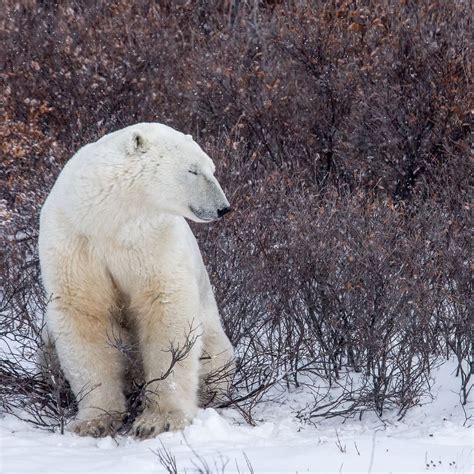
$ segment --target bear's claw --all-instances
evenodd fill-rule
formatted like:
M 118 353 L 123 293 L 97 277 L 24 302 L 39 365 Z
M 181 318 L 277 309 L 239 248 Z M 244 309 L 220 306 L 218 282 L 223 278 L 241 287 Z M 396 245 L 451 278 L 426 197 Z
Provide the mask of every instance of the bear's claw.
M 74 420 L 68 424 L 67 429 L 80 436 L 91 436 L 96 438 L 110 436 L 114 435 L 121 426 L 123 421 L 121 416 L 113 416 L 108 413 L 92 419 L 86 420 Z

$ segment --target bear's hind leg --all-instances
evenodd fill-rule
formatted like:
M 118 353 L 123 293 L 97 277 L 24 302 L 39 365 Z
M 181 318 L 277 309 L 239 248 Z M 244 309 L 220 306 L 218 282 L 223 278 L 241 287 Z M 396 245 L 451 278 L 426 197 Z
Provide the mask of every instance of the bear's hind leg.
M 235 371 L 234 354 L 232 345 L 224 331 L 218 312 L 217 306 L 213 297 L 209 297 L 209 299 L 203 307 L 202 317 L 203 335 L 203 350 L 200 361 L 200 388 L 199 392 L 200 404 L 202 406 L 216 405 L 224 401 L 232 380 Z

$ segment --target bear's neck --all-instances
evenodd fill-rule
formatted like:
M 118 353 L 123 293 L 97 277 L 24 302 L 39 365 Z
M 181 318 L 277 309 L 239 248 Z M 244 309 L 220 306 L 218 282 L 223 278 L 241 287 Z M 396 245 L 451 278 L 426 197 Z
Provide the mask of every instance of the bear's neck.
M 177 220 L 182 218 L 166 213 L 161 212 L 155 207 L 151 207 L 143 197 L 143 193 L 134 180 L 116 176 L 112 174 L 114 170 L 110 170 L 111 175 L 107 176 L 107 172 L 102 172 L 100 176 L 91 176 L 83 181 L 85 189 L 78 188 L 69 193 L 70 199 L 68 208 L 71 214 L 71 220 L 76 223 L 81 233 L 89 237 L 97 237 L 101 239 L 114 239 L 134 229 L 148 230 L 152 227 L 157 230 L 175 225 Z

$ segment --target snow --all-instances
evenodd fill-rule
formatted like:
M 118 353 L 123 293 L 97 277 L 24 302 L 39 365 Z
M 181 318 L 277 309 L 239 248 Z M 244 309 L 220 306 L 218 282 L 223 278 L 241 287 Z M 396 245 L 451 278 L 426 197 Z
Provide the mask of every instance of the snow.
M 342 420 L 333 419 L 320 422 L 315 426 L 299 422 L 294 416 L 294 410 L 304 405 L 309 399 L 306 390 L 295 390 L 285 395 L 285 403 L 267 402 L 255 410 L 258 426 L 253 427 L 245 423 L 237 411 L 230 409 L 218 411 L 211 409 L 201 410 L 193 424 L 180 433 L 164 433 L 152 440 L 138 441 L 126 436 L 100 439 L 82 438 L 69 433 L 63 435 L 41 431 L 12 417 L 0 419 L 0 473 L 47 473 L 72 472 L 131 473 L 166 472 L 155 451 L 164 447 L 175 457 L 178 472 L 206 472 L 205 464 L 212 473 L 251 472 L 246 459 L 255 473 L 301 473 L 362 472 L 406 473 L 410 472 L 471 473 L 474 440 L 473 419 L 465 419 L 473 414 L 473 402 L 462 410 L 457 389 L 459 381 L 454 377 L 453 365 L 447 362 L 438 370 L 434 392 L 434 402 L 411 409 L 401 422 L 389 414 L 382 420 L 373 415 L 366 415 L 361 419 Z

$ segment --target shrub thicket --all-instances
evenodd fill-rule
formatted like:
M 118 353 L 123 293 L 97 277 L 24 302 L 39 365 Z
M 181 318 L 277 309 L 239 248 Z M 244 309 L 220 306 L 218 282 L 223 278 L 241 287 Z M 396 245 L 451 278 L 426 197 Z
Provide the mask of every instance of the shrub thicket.
M 241 355 L 231 400 L 252 422 L 252 409 L 271 387 L 295 386 L 320 377 L 328 389 L 314 389 L 315 403 L 298 413 L 305 420 L 396 407 L 401 415 L 429 391 L 431 368 L 453 354 L 458 359 L 463 403 L 470 389 L 471 250 L 468 228 L 471 207 L 470 198 L 469 123 L 470 119 L 469 2 L 428 0 L 248 1 L 182 2 L 65 0 L 61 2 L 8 1 L 1 15 L 2 53 L 1 193 L 0 310 L 3 341 L 21 346 L 24 358 L 30 358 L 39 340 L 39 324 L 44 308 L 36 250 L 39 210 L 62 165 L 81 146 L 111 131 L 138 121 L 159 121 L 191 134 L 216 161 L 219 176 L 236 212 L 210 227 L 194 226 L 215 288 L 226 329 Z M 19 362 L 1 359 L 0 386 L 5 410 L 39 405 L 62 422 L 70 414 L 71 401 L 60 377 L 52 391 Z

